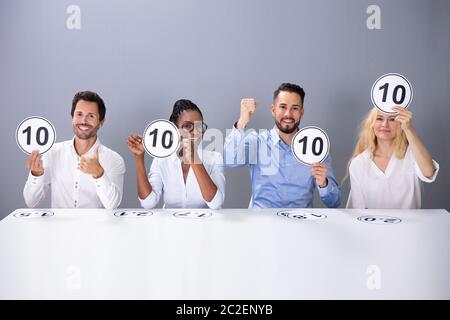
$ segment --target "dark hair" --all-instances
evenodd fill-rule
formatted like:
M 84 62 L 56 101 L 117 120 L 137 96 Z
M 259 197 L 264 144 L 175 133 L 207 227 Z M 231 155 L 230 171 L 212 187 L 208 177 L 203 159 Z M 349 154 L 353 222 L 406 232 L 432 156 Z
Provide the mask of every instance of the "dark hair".
M 301 97 L 302 105 L 304 102 L 305 92 L 302 87 L 299 86 L 295 84 L 289 83 L 282 83 L 277 89 L 274 93 L 273 98 L 273 100 L 275 100 L 281 91 L 284 91 L 296 93 Z
M 180 99 L 175 102 L 172 113 L 169 119 L 169 121 L 170 121 L 176 125 L 177 125 L 178 119 L 180 114 L 185 111 L 197 111 L 203 119 L 203 117 L 202 113 L 196 104 L 189 100 L 185 99 Z
M 102 121 L 105 117 L 106 112 L 106 108 L 104 102 L 100 96 L 96 93 L 91 91 L 84 91 L 76 93 L 72 101 L 72 105 L 71 116 L 73 117 L 76 105 L 78 101 L 82 100 L 92 102 L 96 102 L 98 107 L 99 116 L 99 120 Z

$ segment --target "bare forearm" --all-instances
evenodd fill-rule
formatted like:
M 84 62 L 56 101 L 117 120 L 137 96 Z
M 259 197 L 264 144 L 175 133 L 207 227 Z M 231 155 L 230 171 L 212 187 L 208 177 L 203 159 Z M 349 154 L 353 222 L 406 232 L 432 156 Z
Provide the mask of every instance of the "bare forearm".
M 209 202 L 213 199 L 216 194 L 217 190 L 217 186 L 214 183 L 202 164 L 198 164 L 192 164 L 192 169 L 195 175 L 201 191 L 203 197 L 205 201 Z
M 146 173 L 144 157 L 142 156 L 135 156 L 135 165 L 136 169 L 137 185 L 138 195 L 140 199 L 144 199 L 152 192 L 152 188 L 148 180 L 147 173 Z
M 435 171 L 435 168 L 430 154 L 424 144 L 423 144 L 413 127 L 412 129 L 405 131 L 409 144 L 415 160 L 419 167 L 423 175 L 427 177 L 432 177 Z

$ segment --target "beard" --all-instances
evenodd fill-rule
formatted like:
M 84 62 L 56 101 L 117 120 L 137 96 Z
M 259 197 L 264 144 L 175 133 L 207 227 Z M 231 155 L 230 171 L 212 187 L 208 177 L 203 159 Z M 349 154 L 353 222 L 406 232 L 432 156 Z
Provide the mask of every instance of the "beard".
M 283 126 L 280 121 L 275 120 L 276 125 L 279 130 L 284 133 L 289 134 L 294 132 L 297 131 L 300 123 L 300 121 L 296 122 L 293 123 L 292 127 L 289 127 L 285 125 Z
M 88 130 L 84 131 L 80 130 L 77 126 L 79 125 L 73 125 L 73 131 L 76 136 L 80 139 L 83 140 L 87 140 L 91 138 L 96 136 L 99 128 L 99 126 L 93 127 L 88 125 L 84 125 L 80 124 L 80 125 L 88 127 L 92 127 Z

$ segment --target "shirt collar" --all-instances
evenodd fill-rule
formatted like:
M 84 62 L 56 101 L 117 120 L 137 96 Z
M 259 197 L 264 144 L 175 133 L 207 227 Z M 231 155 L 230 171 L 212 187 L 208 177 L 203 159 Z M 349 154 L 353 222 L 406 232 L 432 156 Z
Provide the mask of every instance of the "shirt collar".
M 282 140 L 281 139 L 278 133 L 276 125 L 274 125 L 274 127 L 270 130 L 270 134 L 273 146 L 274 144 L 275 146 L 278 142 L 280 145 L 282 144 L 290 148 L 290 145 L 288 145 Z M 299 128 L 298 130 L 300 130 Z
M 278 133 L 276 129 L 276 126 L 274 126 L 270 131 L 271 140 L 273 145 L 277 144 L 280 140 L 279 134 Z
M 101 143 L 99 137 L 97 136 L 96 142 L 91 147 L 84 155 L 93 156 L 93 150 L 94 150 L 96 146 L 101 146 Z M 74 144 L 75 142 L 75 135 L 72 139 L 71 148 L 72 153 L 76 156 L 78 156 L 77 152 L 76 152 Z M 100 149 L 99 150 L 100 152 Z

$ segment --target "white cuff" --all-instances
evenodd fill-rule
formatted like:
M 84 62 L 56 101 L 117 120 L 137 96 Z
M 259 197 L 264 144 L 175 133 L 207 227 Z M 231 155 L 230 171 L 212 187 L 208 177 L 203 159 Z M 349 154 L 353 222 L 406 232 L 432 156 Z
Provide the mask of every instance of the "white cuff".
M 108 188 L 111 184 L 111 182 L 107 175 L 106 176 L 106 172 L 104 172 L 104 173 L 101 177 L 97 179 L 93 178 L 95 185 L 97 189 L 104 189 Z
M 27 180 L 27 184 L 29 184 L 32 188 L 38 187 L 44 183 L 44 174 L 40 176 L 36 176 L 32 175 L 31 171 L 30 170 L 29 175 Z
M 155 192 L 153 190 L 145 199 L 141 199 L 139 196 L 138 198 L 142 207 L 145 209 L 149 209 L 154 208 L 157 204 L 159 200 Z
M 439 164 L 434 160 L 432 160 L 435 168 L 435 171 L 432 177 L 425 177 L 421 171 L 416 162 L 415 165 L 415 169 L 418 176 L 420 180 L 424 181 L 422 182 L 430 183 L 434 182 L 437 176 L 439 169 Z
M 217 188 L 216 194 L 210 202 L 206 201 L 205 202 L 211 210 L 212 209 L 221 209 L 223 202 L 223 196 L 221 191 Z

